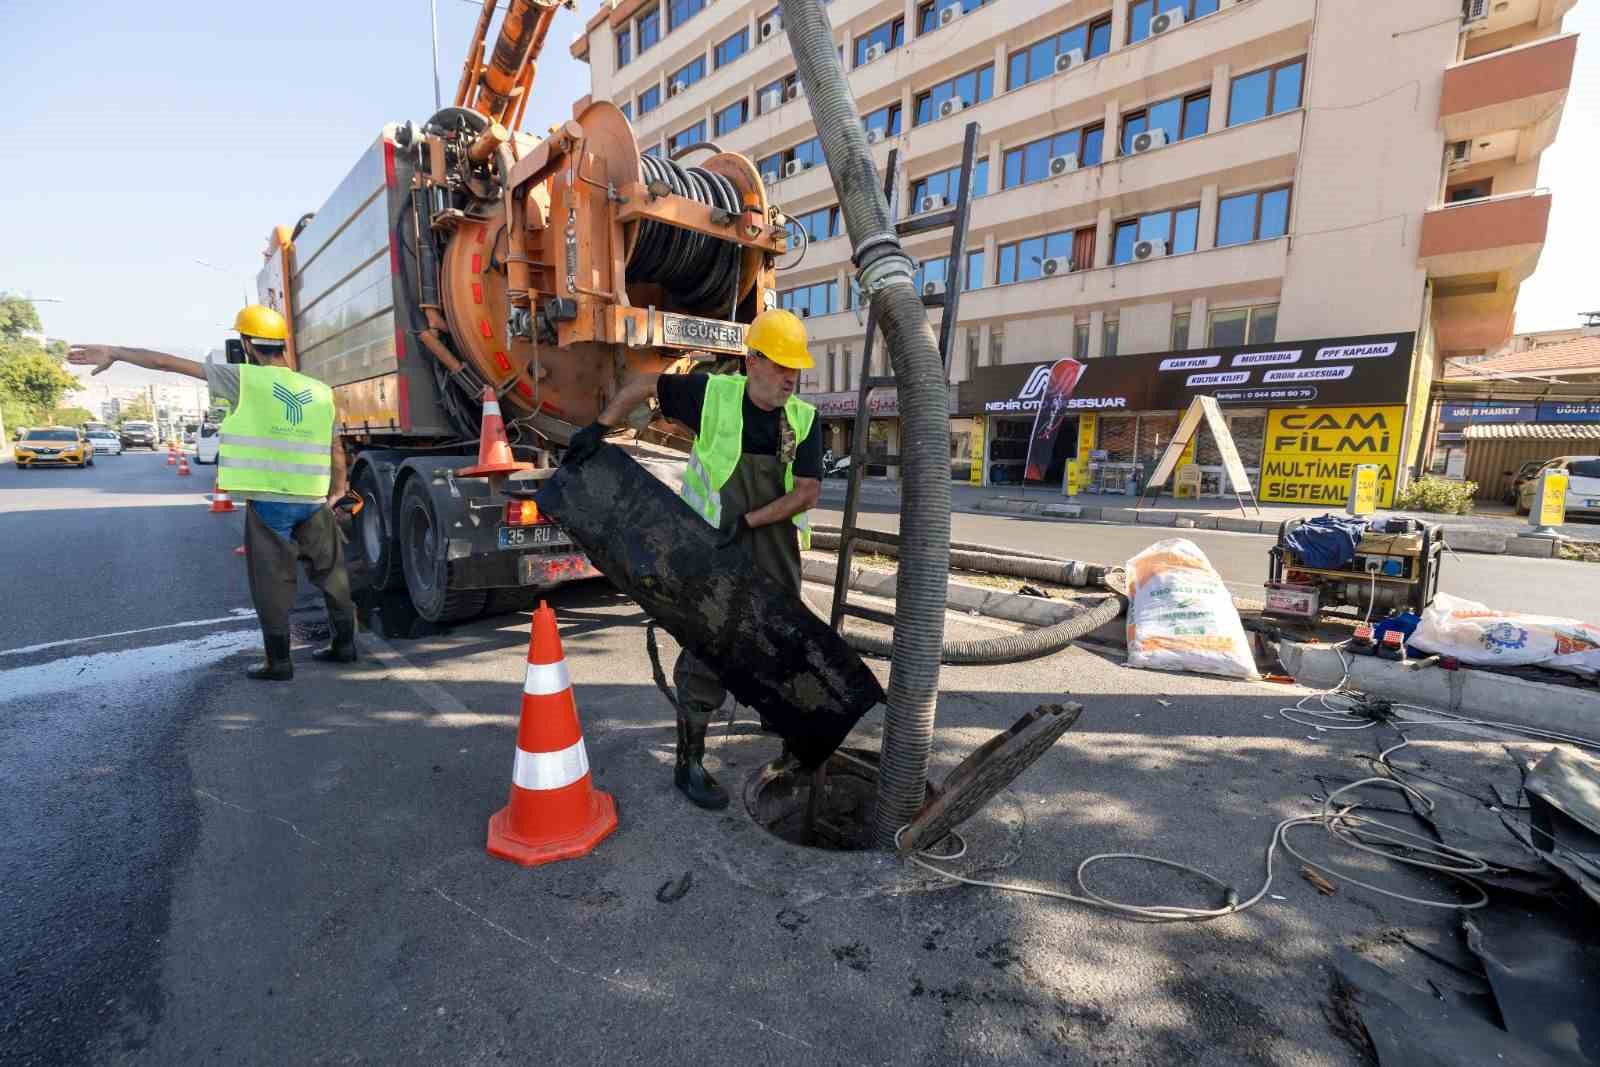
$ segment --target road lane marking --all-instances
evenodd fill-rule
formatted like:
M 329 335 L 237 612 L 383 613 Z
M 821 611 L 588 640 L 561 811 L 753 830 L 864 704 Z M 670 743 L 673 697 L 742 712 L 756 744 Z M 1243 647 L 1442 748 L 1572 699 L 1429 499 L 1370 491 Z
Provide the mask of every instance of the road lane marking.
M 201 670 L 232 655 L 260 646 L 259 632 L 252 628 L 211 633 L 166 644 L 64 657 L 35 665 L 8 668 L 0 692 L 0 703 L 23 700 L 51 694 L 86 690 L 106 695 L 103 699 L 125 701 L 145 698 L 131 695 L 135 686 L 159 678 L 169 686 L 176 684 L 182 674 Z
M 160 631 L 251 620 L 256 617 L 253 609 L 237 608 L 229 616 L 183 622 L 56 641 L 9 649 L 0 650 L 0 656 L 18 655 L 56 648 Z

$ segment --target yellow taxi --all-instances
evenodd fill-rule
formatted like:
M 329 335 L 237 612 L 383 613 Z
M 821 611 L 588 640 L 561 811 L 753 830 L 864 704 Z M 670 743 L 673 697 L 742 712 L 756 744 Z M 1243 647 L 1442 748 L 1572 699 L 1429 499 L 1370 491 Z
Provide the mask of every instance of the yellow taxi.
M 94 449 L 92 444 L 80 429 L 68 427 L 45 427 L 29 429 L 14 445 L 14 457 L 17 468 L 51 465 L 75 466 L 80 468 L 94 465 Z

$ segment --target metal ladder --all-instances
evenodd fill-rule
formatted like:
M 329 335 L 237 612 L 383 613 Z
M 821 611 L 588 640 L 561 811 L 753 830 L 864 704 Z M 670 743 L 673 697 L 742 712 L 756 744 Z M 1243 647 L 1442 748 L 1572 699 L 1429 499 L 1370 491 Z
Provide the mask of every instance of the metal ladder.
M 838 550 L 837 571 L 829 624 L 840 631 L 847 615 L 893 626 L 893 614 L 850 602 L 847 597 L 849 576 L 856 542 L 862 532 L 857 527 L 860 488 L 868 457 L 867 442 L 869 417 L 868 398 L 873 389 L 895 386 L 894 375 L 872 376 L 873 347 L 877 331 L 876 318 L 869 304 L 859 381 L 857 407 L 853 428 L 847 489 Z M 971 180 L 979 132 L 976 121 L 966 124 L 955 203 L 937 211 L 913 215 L 896 223 L 897 234 L 903 238 L 947 228 L 951 229 L 951 248 L 943 293 L 922 293 L 924 307 L 943 309 L 938 331 L 938 345 L 947 383 L 950 375 L 952 350 L 966 265 L 966 245 L 971 195 Z M 886 162 L 884 187 L 885 199 L 892 203 L 898 163 L 898 149 L 891 149 Z M 901 462 L 899 455 L 878 454 L 870 457 L 876 465 L 898 467 Z

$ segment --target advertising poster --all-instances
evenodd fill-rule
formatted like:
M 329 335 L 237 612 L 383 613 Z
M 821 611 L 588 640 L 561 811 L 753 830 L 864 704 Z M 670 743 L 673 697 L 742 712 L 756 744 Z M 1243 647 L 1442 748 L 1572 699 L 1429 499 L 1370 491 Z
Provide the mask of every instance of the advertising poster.
M 1342 505 L 1346 502 L 1352 476 L 1358 463 L 1378 466 L 1378 502 L 1381 507 L 1392 506 L 1403 433 L 1405 407 L 1399 406 L 1372 407 L 1305 408 L 1272 410 L 1268 416 L 1259 494 L 1261 502 Z
M 1051 367 L 1043 388 L 1026 459 L 1024 479 L 1033 482 L 1044 481 L 1046 472 L 1051 466 L 1063 428 L 1068 424 L 1069 407 L 1074 390 L 1085 369 L 1084 363 L 1069 358 L 1056 361 Z

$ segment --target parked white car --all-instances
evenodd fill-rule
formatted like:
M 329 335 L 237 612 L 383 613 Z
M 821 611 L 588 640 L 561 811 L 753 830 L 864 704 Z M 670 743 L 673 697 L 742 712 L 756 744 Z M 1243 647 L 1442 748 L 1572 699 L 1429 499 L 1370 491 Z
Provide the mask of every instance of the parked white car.
M 217 423 L 207 422 L 201 425 L 198 434 L 195 439 L 195 451 L 194 462 L 198 465 L 216 464 L 220 443 L 220 430 Z
M 1539 475 L 1548 470 L 1564 471 L 1569 479 L 1565 502 L 1567 515 L 1589 515 L 1600 516 L 1600 455 L 1558 457 L 1543 464 L 1538 472 L 1522 484 L 1517 505 L 1517 514 L 1528 515 L 1534 505 L 1539 485 Z
M 119 436 L 116 432 L 108 430 L 96 430 L 85 433 L 96 455 L 122 455 L 123 447 Z

